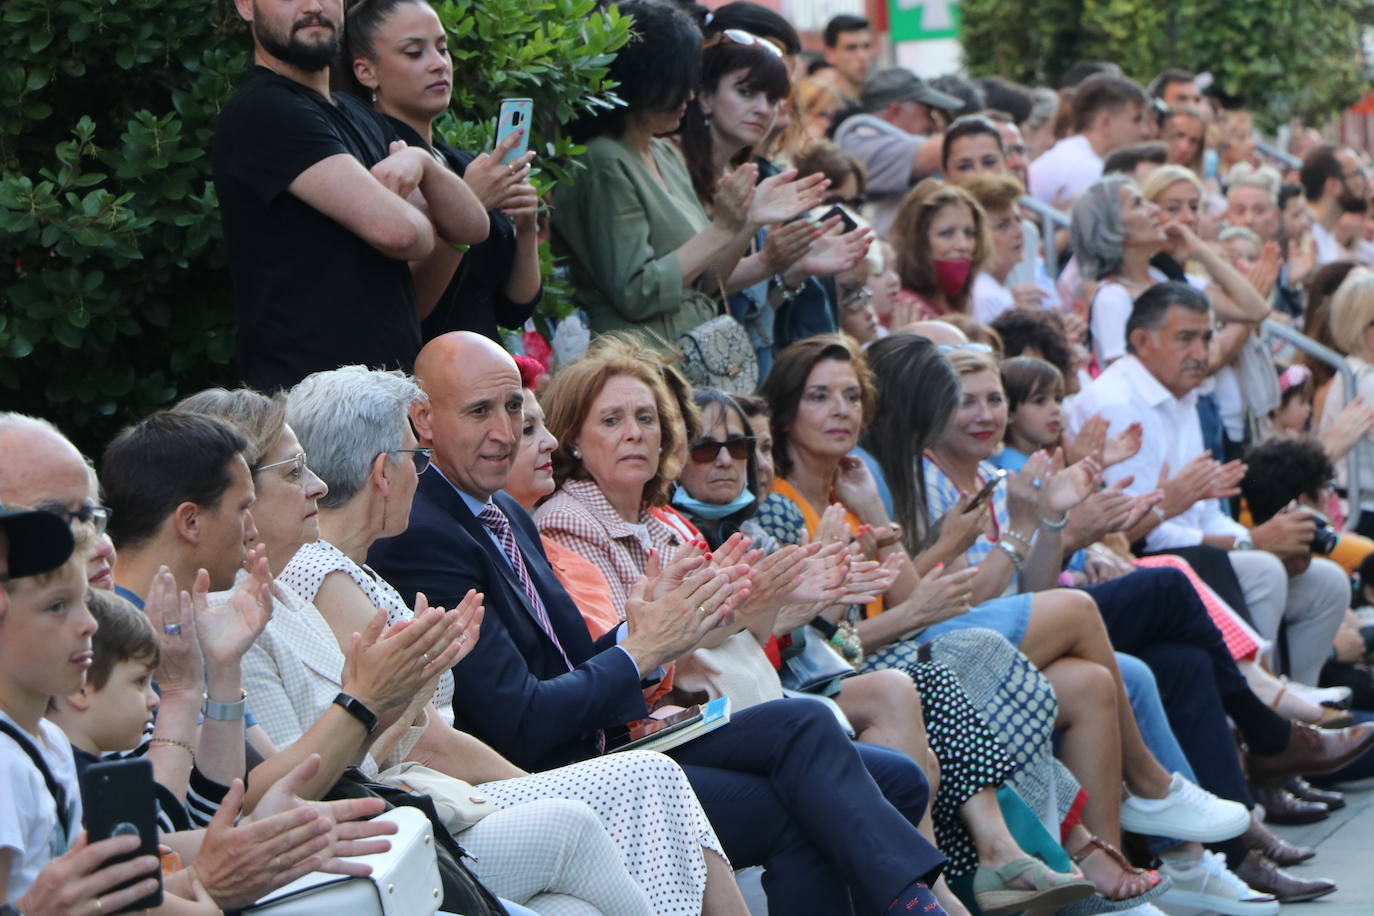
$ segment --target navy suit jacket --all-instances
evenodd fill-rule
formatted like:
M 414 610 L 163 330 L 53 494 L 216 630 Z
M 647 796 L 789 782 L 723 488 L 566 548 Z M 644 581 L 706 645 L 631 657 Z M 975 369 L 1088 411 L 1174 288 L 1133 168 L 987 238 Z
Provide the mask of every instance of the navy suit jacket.
M 519 504 L 503 492 L 493 498 L 509 518 L 528 571 L 563 648 L 576 668 L 569 672 L 555 645 L 539 625 L 529 600 L 504 555 L 457 492 L 435 469 L 420 476 L 406 533 L 378 541 L 369 552 L 368 564 L 406 597 L 423 591 L 431 604 L 453 609 L 470 588 L 485 595 L 485 615 L 476 647 L 453 668 L 455 726 L 484 741 L 522 768 L 541 771 L 596 755 L 596 730 L 613 729 L 647 714 L 638 671 L 626 653 L 614 647 L 613 632 L 594 644 L 580 613 L 548 563 L 534 522 Z

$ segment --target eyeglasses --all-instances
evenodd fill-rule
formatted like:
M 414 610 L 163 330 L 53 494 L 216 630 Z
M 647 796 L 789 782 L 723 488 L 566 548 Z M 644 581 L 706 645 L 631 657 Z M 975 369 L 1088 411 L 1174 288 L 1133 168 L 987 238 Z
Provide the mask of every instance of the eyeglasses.
M 60 509 L 57 514 L 65 516 L 69 524 L 73 522 L 78 522 L 92 526 L 97 537 L 103 535 L 107 528 L 111 510 L 107 507 L 90 504 L 85 504 L 73 510 Z
M 694 463 L 705 464 L 714 461 L 722 448 L 726 449 L 731 459 L 738 460 L 746 460 L 754 446 L 756 439 L 752 436 L 734 436 L 722 441 L 708 438 L 700 439 L 690 447 L 689 454 Z
M 783 51 L 771 41 L 754 35 L 741 29 L 726 29 L 714 36 L 705 43 L 704 47 L 708 48 L 720 44 L 725 40 L 744 46 L 760 46 L 779 59 L 784 57 Z
M 290 471 L 288 476 L 297 476 L 302 475 L 306 467 L 307 457 L 303 451 L 290 458 L 269 464 L 260 466 L 256 468 L 255 473 L 260 473 L 280 467 L 285 467 L 290 466 Z
M 417 474 L 423 473 L 429 466 L 431 462 L 432 452 L 432 448 L 403 448 L 387 450 L 386 454 L 390 455 L 403 454 L 411 454 Z
M 852 314 L 860 312 L 868 306 L 872 298 L 872 292 L 866 287 L 858 287 L 857 289 L 843 290 L 840 306 L 842 311 L 847 314 Z

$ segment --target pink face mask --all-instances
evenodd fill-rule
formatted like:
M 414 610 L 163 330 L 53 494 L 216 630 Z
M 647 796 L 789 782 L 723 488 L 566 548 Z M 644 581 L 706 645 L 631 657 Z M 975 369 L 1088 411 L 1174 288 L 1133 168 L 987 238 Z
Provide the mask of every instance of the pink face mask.
M 970 274 L 972 265 L 971 259 L 965 258 L 957 259 L 934 259 L 934 263 L 937 283 L 942 293 L 947 297 L 952 297 L 964 288 Z

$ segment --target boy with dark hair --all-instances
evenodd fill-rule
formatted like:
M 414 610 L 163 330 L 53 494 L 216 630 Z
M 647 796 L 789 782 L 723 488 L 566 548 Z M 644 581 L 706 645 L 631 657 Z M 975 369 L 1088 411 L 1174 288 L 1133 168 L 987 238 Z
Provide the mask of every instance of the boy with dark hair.
M 78 775 L 101 758 L 101 754 L 126 751 L 139 746 L 160 702 L 152 680 L 160 658 L 159 644 L 146 616 L 125 600 L 109 591 L 91 590 L 87 597 L 87 605 L 98 626 L 92 640 L 92 661 L 81 689 L 52 699 L 47 717 L 61 728 L 72 745 Z M 182 800 L 161 784 L 155 782 L 161 826 L 164 832 L 193 828 Z M 183 746 L 194 762 L 194 751 L 189 744 Z

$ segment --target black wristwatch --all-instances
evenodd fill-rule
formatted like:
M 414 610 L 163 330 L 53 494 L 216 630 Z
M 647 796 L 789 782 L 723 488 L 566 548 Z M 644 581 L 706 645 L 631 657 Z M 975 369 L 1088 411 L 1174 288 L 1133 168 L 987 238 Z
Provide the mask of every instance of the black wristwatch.
M 341 692 L 331 701 L 342 708 L 359 721 L 364 727 L 367 733 L 371 734 L 378 725 L 378 717 L 366 705 L 356 698 L 346 693 Z

